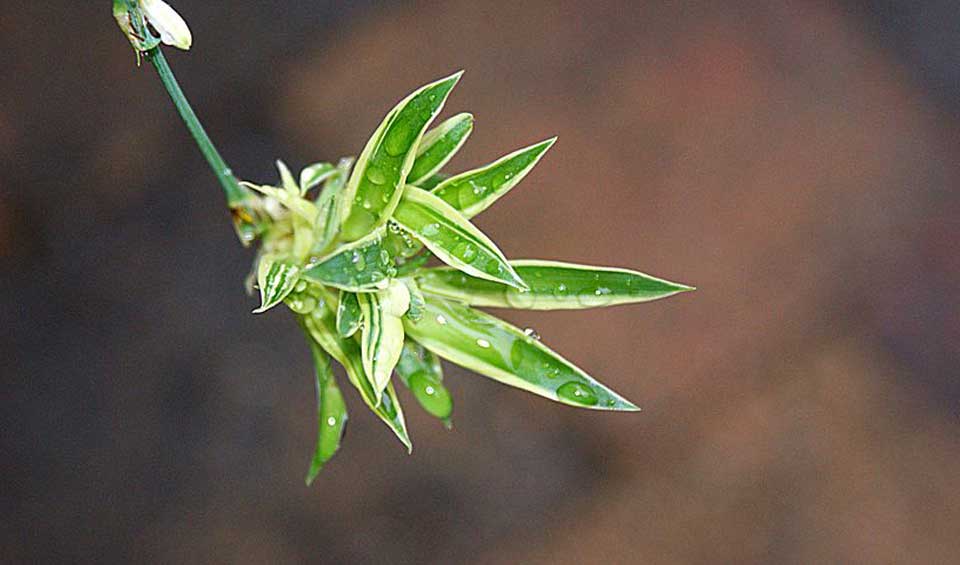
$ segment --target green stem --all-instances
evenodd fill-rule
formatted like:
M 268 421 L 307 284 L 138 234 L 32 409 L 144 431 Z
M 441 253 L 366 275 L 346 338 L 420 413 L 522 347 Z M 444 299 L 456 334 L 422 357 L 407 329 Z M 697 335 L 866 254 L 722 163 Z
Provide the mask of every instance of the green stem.
M 232 209 L 241 206 L 247 201 L 249 194 L 247 190 L 241 186 L 229 167 L 221 156 L 204 129 L 185 96 L 159 47 L 155 47 L 146 52 L 145 56 L 155 68 L 163 84 L 185 124 L 221 185 L 227 199 L 228 204 Z

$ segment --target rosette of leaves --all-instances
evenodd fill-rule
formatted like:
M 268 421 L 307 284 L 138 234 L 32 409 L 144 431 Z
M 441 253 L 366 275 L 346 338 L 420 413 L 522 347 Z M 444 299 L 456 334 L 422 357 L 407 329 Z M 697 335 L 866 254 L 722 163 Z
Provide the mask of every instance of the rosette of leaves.
M 539 337 L 475 308 L 578 309 L 649 301 L 688 291 L 689 287 L 634 271 L 541 260 L 508 260 L 495 243 L 469 221 L 517 186 L 556 141 L 550 139 L 522 148 L 479 168 L 451 175 L 440 172 L 473 132 L 473 116 L 460 113 L 429 129 L 461 76 L 461 72 L 417 89 L 389 112 L 357 158 L 309 165 L 297 177 L 279 161 L 280 186 L 243 183 L 260 195 L 259 209 L 268 220 L 254 272 L 263 312 L 283 303 L 295 314 L 309 344 L 315 365 L 318 408 L 318 441 L 307 483 L 338 450 L 348 413 L 330 363 L 340 363 L 351 386 L 409 450 L 412 446 L 395 386 L 399 380 L 426 411 L 449 425 L 453 403 L 443 380 L 441 358 L 495 380 L 571 406 L 600 410 L 635 411 L 639 408 L 540 342 Z

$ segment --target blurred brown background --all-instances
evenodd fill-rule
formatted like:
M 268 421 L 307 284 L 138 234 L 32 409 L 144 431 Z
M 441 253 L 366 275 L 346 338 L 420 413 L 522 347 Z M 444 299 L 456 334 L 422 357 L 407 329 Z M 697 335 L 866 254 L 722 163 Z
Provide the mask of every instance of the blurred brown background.
M 455 430 L 449 433 L 407 401 L 415 451 L 411 457 L 351 394 L 352 420 L 343 449 L 310 490 L 302 485 L 313 441 L 314 396 L 308 353 L 290 316 L 277 311 L 256 318 L 241 285 L 252 254 L 236 245 L 216 184 L 148 67 L 140 70 L 103 1 L 3 2 L 0 11 L 0 360 L 3 378 L 0 418 L 0 559 L 4 562 L 347 563 L 946 563 L 960 554 L 960 308 L 960 195 L 960 5 L 954 1 L 792 2 L 482 2 L 176 1 L 197 38 L 193 52 L 168 56 L 224 156 L 243 177 L 269 183 L 275 156 L 297 166 L 356 153 L 389 107 L 413 88 L 460 68 L 468 70 L 447 108 L 474 112 L 478 128 L 453 168 L 473 166 L 556 133 L 561 139 L 530 178 L 477 222 L 511 257 L 541 257 L 626 266 L 699 286 L 699 292 L 652 304 L 586 312 L 504 313 L 646 409 L 638 414 L 601 414 L 562 407 L 448 366 L 448 382 L 456 398 Z

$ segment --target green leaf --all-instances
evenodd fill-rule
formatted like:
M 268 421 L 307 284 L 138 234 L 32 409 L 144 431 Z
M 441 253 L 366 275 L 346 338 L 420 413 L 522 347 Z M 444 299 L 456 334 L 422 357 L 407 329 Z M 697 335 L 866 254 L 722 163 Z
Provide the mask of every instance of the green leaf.
M 398 104 L 387 116 L 368 142 L 361 154 L 346 186 L 343 204 L 342 236 L 347 242 L 359 239 L 384 224 L 395 209 L 416 156 L 416 149 L 427 127 L 441 110 L 450 92 L 463 73 L 458 73 L 420 88 Z
M 439 358 L 433 353 L 414 341 L 408 339 L 405 343 L 396 371 L 402 381 L 411 391 L 422 408 L 430 414 L 444 421 L 447 427 L 451 427 L 450 420 L 453 408 L 453 403 L 451 395 L 442 382 L 443 376 Z
M 267 185 L 258 185 L 250 182 L 242 181 L 240 185 L 275 199 L 292 212 L 298 215 L 309 222 L 315 222 L 318 212 L 314 203 L 301 197 L 298 193 L 292 193 L 284 189 L 280 189 Z
M 529 291 L 523 293 L 505 285 L 469 276 L 451 268 L 442 267 L 423 270 L 416 277 L 423 292 L 456 300 L 472 306 L 541 310 L 581 309 L 652 301 L 695 289 L 688 286 L 664 280 L 639 272 L 617 268 L 597 267 L 552 261 L 530 260 L 509 261 L 519 276 L 529 285 Z
M 441 357 L 505 384 L 526 390 L 555 401 L 578 407 L 601 410 L 638 411 L 637 407 L 610 389 L 595 380 L 534 338 L 515 327 L 490 315 L 463 305 L 438 298 L 429 298 L 426 314 L 419 323 L 405 321 L 404 326 L 408 335 Z
M 409 307 L 407 311 L 406 316 L 415 322 L 422 318 L 425 307 L 425 299 L 416 282 L 412 279 L 402 279 L 402 281 L 407 287 L 409 294 Z
M 305 195 L 308 191 L 334 175 L 338 174 L 337 168 L 330 163 L 323 162 L 314 164 L 304 168 L 300 174 L 300 194 Z
M 342 193 L 334 184 L 330 183 L 317 198 L 316 205 L 318 211 L 316 220 L 314 224 L 314 241 L 313 252 L 323 254 L 334 241 L 339 230 L 338 199 Z
M 431 191 L 444 181 L 452 177 L 451 175 L 443 173 L 437 173 L 418 183 L 411 183 L 425 190 Z
M 276 165 L 280 174 L 282 186 L 288 193 L 294 196 L 300 196 L 301 194 L 300 188 L 293 176 L 288 166 L 281 160 L 277 160 Z
M 387 289 L 373 293 L 359 293 L 357 297 L 363 318 L 361 330 L 361 351 L 364 370 L 373 387 L 378 401 L 383 390 L 389 382 L 394 368 L 399 359 L 404 340 L 404 332 L 401 318 L 409 307 L 409 293 L 406 286 L 395 279 Z
M 417 185 L 419 181 L 426 180 L 437 172 L 452 159 L 466 141 L 473 129 L 474 120 L 472 115 L 468 113 L 462 113 L 451 117 L 435 128 L 426 133 L 418 146 L 416 159 L 408 177 L 408 184 Z
M 409 232 L 445 263 L 477 277 L 500 282 L 521 289 L 526 289 L 524 282 L 514 271 L 495 244 L 447 203 L 428 192 L 413 186 L 408 186 L 394 216 L 396 223 Z
M 387 279 L 396 272 L 390 253 L 382 246 L 384 229 L 382 228 L 366 238 L 338 248 L 326 257 L 310 262 L 302 273 L 303 277 L 314 282 L 353 292 L 369 291 L 386 284 Z
M 311 314 L 302 317 L 303 323 L 312 338 L 331 356 L 343 366 L 351 383 L 360 393 L 362 398 L 369 408 L 387 424 L 409 451 L 412 451 L 412 444 L 407 431 L 403 413 L 392 384 L 388 384 L 378 404 L 372 385 L 365 376 L 361 357 L 360 346 L 352 339 L 344 339 L 337 335 L 334 315 L 325 307 L 318 307 Z
M 316 447 L 306 479 L 307 486 L 312 483 L 326 462 L 330 460 L 339 448 L 348 417 L 345 403 L 330 366 L 330 357 L 310 336 L 309 332 L 305 330 L 315 366 L 318 419 L 318 431 Z
M 282 261 L 271 255 L 264 255 L 260 260 L 258 267 L 257 279 L 261 298 L 261 306 L 252 312 L 256 314 L 264 312 L 277 305 L 293 291 L 299 279 L 300 268 L 296 265 Z
M 444 181 L 432 190 L 434 194 L 448 203 L 468 218 L 472 218 L 487 208 L 520 182 L 532 169 L 557 139 L 554 137 L 507 155 L 492 163 L 483 167 L 456 175 Z
M 341 290 L 339 297 L 339 303 L 336 316 L 336 325 L 338 333 L 341 337 L 347 338 L 352 336 L 361 327 L 362 315 L 357 294 Z

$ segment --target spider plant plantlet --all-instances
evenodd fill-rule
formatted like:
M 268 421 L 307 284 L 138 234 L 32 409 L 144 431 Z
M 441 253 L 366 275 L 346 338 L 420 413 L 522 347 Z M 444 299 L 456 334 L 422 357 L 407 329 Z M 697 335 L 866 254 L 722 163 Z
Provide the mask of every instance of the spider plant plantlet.
M 517 150 L 480 167 L 449 175 L 443 169 L 471 136 L 475 117 L 465 112 L 433 125 L 463 74 L 458 72 L 416 89 L 389 110 L 357 156 L 308 165 L 297 176 L 280 160 L 276 184 L 238 181 L 215 148 L 188 103 L 160 49 L 161 42 L 188 50 L 193 42 L 185 21 L 163 0 L 113 0 L 114 16 L 138 55 L 151 63 L 222 187 L 242 244 L 260 243 L 252 276 L 261 298 L 255 314 L 283 306 L 292 313 L 301 328 L 314 363 L 317 404 L 317 442 L 307 479 L 308 485 L 339 448 L 348 412 L 331 364 L 341 364 L 351 387 L 408 449 L 413 448 L 395 385 L 400 382 L 426 412 L 450 427 L 454 402 L 442 376 L 441 359 L 463 366 L 483 376 L 569 406 L 605 411 L 638 411 L 635 405 L 542 343 L 534 332 L 520 329 L 478 308 L 507 308 L 544 310 L 592 308 L 646 302 L 689 291 L 694 288 L 631 270 L 534 259 L 510 260 L 471 220 L 516 187 L 542 159 L 555 142 L 555 137 Z

